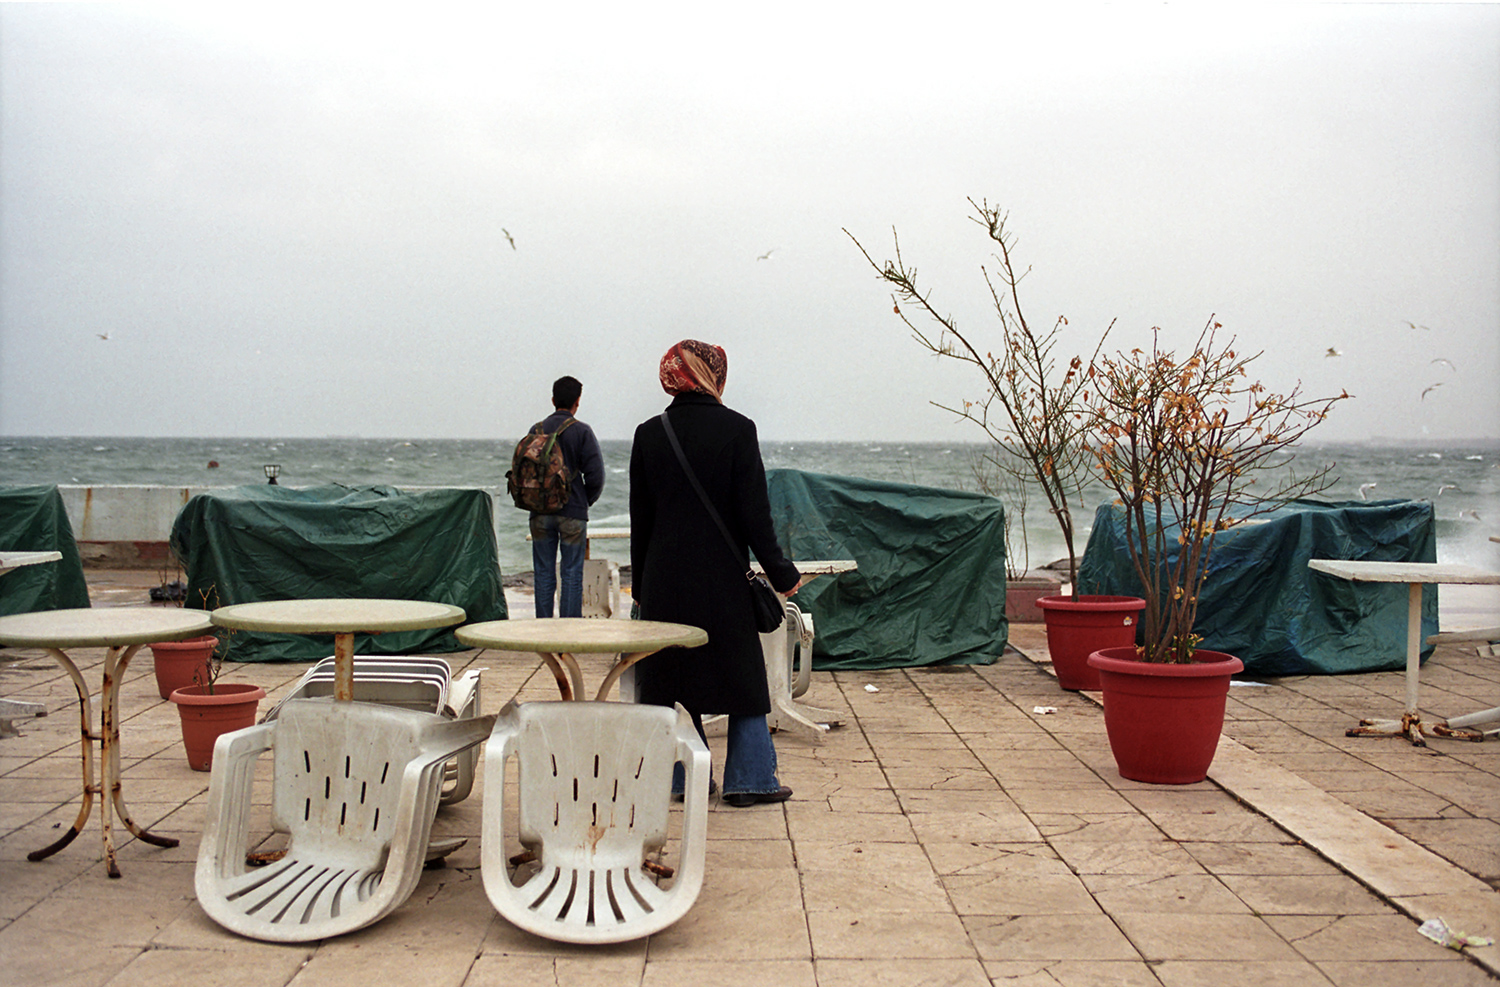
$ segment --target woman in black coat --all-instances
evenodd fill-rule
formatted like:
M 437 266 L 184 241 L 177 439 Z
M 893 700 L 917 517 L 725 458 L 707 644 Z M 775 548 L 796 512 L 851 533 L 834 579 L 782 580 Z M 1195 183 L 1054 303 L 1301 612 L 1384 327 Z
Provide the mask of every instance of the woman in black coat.
M 770 704 L 763 654 L 755 626 L 745 570 L 699 498 L 671 446 L 659 416 L 636 428 L 630 463 L 632 594 L 644 619 L 682 623 L 706 629 L 709 643 L 696 649 L 667 649 L 644 660 L 636 668 L 639 701 L 659 705 L 683 704 L 700 729 L 703 715 L 728 714 L 729 730 L 723 777 L 723 802 L 736 806 L 783 801 L 793 793 L 777 779 L 775 753 L 766 722 Z M 709 499 L 733 535 L 741 560 L 751 548 L 773 587 L 784 594 L 795 591 L 801 577 L 778 545 L 771 518 L 765 477 L 754 421 L 724 406 L 720 399 L 727 374 L 727 360 L 722 348 L 687 339 L 669 350 L 659 367 L 662 386 L 674 398 L 666 413 L 683 452 Z

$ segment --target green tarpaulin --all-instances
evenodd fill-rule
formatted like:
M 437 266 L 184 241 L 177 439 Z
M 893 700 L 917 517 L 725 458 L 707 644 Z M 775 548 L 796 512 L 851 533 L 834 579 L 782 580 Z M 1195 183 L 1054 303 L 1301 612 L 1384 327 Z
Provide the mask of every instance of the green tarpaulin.
M 464 608 L 469 622 L 507 618 L 493 526 L 491 497 L 482 490 L 447 489 L 407 493 L 385 486 L 355 488 L 335 485 L 298 489 L 267 484 L 232 488 L 192 497 L 175 518 L 169 544 L 187 568 L 188 606 L 211 606 L 284 599 L 345 598 L 407 599 L 447 603 Z M 234 632 L 226 657 L 236 661 L 306 661 L 332 654 L 332 637 Z M 463 649 L 449 629 L 356 636 L 356 654 L 393 654 L 449 652 Z
M 1203 637 L 1202 647 L 1232 654 L 1242 659 L 1247 673 L 1265 675 L 1332 674 L 1400 669 L 1405 667 L 1408 597 L 1406 584 L 1355 583 L 1309 570 L 1309 559 L 1436 562 L 1436 536 L 1432 503 L 1417 501 L 1328 502 L 1300 500 L 1252 522 L 1218 534 L 1200 601 L 1195 632 Z M 1136 595 L 1140 590 L 1124 543 L 1123 518 L 1116 507 L 1099 507 L 1078 577 L 1081 592 Z M 1429 585 L 1423 590 L 1422 639 L 1438 632 L 1437 587 Z
M 62 498 L 56 486 L 37 485 L 0 487 L 0 549 L 11 551 L 60 551 L 61 561 L 21 567 L 0 577 L 0 616 L 37 611 L 90 607 L 90 600 L 78 550 Z
M 767 473 L 773 517 L 782 546 L 794 560 L 854 559 L 859 571 L 816 579 L 797 594 L 794 602 L 813 615 L 816 629 L 814 668 L 830 670 L 993 663 L 1006 646 L 1008 625 L 1005 615 L 1004 525 L 1002 503 L 989 496 L 902 484 L 776 468 Z

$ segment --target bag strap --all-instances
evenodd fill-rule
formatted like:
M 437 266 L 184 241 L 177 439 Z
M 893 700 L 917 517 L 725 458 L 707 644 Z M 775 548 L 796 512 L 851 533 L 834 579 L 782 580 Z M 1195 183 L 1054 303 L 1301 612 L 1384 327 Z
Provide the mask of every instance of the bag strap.
M 669 419 L 668 415 L 665 411 L 659 416 L 664 425 L 668 440 L 690 483 L 712 519 L 718 527 L 738 564 L 745 566 L 747 580 L 755 580 L 755 574 L 740 551 L 723 520 L 708 498 L 706 493 L 688 462 Z

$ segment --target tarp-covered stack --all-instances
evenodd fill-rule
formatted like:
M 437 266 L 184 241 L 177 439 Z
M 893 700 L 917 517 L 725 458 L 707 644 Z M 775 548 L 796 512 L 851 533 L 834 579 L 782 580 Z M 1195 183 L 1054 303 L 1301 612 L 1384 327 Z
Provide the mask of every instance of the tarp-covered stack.
M 0 616 L 38 611 L 90 607 L 90 598 L 73 532 L 58 487 L 49 485 L 0 487 L 0 549 L 8 551 L 59 551 L 63 557 L 60 561 L 25 566 L 0 577 Z
M 496 547 L 491 496 L 481 490 L 446 489 L 407 493 L 385 486 L 355 488 L 336 485 L 297 489 L 266 484 L 231 488 L 192 497 L 179 513 L 171 531 L 171 548 L 188 568 L 187 606 L 201 607 L 286 599 L 347 598 L 405 599 L 447 603 L 464 608 L 469 622 L 507 618 Z M 235 632 L 226 656 L 233 661 L 309 661 L 331 655 L 332 638 Z M 447 653 L 462 649 L 449 628 L 356 636 L 356 654 Z
M 1003 509 L 1000 501 L 985 495 L 777 468 L 767 473 L 773 517 L 782 546 L 794 560 L 854 559 L 859 571 L 817 578 L 793 599 L 814 616 L 817 637 L 814 667 L 826 670 L 993 663 L 1007 644 Z
M 1432 503 L 1421 501 L 1326 502 L 1301 499 L 1251 522 L 1217 534 L 1193 632 L 1203 636 L 1202 647 L 1239 656 L 1249 674 L 1269 675 L 1333 674 L 1401 669 L 1405 664 L 1408 594 L 1406 584 L 1357 583 L 1315 572 L 1306 565 L 1310 559 L 1436 562 L 1436 535 Z M 1119 509 L 1107 505 L 1099 507 L 1078 577 L 1082 593 L 1139 595 L 1140 589 L 1124 540 L 1124 521 Z M 1438 631 L 1437 586 L 1423 587 L 1422 640 Z M 1168 567 L 1176 557 L 1176 527 L 1168 530 Z

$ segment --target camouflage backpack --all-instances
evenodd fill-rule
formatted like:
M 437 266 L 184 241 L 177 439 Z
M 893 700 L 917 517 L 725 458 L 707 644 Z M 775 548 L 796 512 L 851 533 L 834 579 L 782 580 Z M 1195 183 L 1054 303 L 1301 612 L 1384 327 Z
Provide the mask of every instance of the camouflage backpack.
M 570 496 L 572 473 L 564 461 L 560 440 L 561 433 L 576 422 L 570 417 L 556 432 L 546 433 L 539 422 L 516 446 L 511 470 L 506 473 L 507 489 L 517 508 L 536 513 L 557 514 L 567 505 Z

